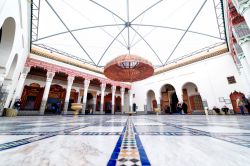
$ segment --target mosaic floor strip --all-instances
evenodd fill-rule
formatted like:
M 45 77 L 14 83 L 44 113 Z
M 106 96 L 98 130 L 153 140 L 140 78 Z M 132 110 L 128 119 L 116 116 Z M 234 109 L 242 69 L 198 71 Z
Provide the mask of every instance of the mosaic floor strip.
M 125 132 L 123 133 L 118 141 L 114 151 L 108 164 L 108 165 L 127 166 L 138 166 L 145 165 L 143 166 L 150 165 L 150 163 L 144 150 L 141 142 L 133 124 L 132 120 L 129 118 L 126 125 L 125 130 Z

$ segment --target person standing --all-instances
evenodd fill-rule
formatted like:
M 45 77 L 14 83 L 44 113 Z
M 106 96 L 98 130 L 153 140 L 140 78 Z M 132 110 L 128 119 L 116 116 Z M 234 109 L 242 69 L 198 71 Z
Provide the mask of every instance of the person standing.
M 244 104 L 241 97 L 238 97 L 236 100 L 237 107 L 240 108 L 240 112 L 243 116 L 244 114 Z
M 187 114 L 187 111 L 188 107 L 186 103 L 184 101 L 182 104 L 182 107 L 184 114 Z
M 244 96 L 242 97 L 243 103 L 248 112 L 249 115 L 250 113 L 250 103 L 248 99 Z
M 55 103 L 55 110 L 57 115 L 60 115 L 61 114 L 60 107 L 59 108 L 60 103 L 58 102 L 59 103 Z
M 180 114 L 182 114 L 182 104 L 179 102 L 177 105 L 177 112 Z
M 15 109 L 18 111 L 19 111 L 21 104 L 21 100 L 19 98 L 14 104 Z

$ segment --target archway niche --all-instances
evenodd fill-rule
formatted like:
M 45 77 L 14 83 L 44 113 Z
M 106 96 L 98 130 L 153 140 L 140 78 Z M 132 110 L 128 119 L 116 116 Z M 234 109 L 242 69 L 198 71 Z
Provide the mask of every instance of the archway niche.
M 1 29 L 0 32 L 0 55 L 1 59 L 0 63 L 0 67 L 5 68 L 11 54 L 12 48 L 14 43 L 16 28 L 16 24 L 14 18 L 10 17 L 6 18 L 3 24 L 0 29 Z
M 197 87 L 196 84 L 195 84 L 191 82 L 188 82 L 184 84 L 182 88 L 183 96 L 183 103 L 184 101 L 187 105 L 187 114 L 191 114 L 195 111 L 202 111 L 203 113 L 204 109 L 202 99 Z
M 153 111 L 154 111 L 154 108 L 157 108 L 157 104 L 154 91 L 153 90 L 149 90 L 147 93 L 147 110 L 148 112 Z
M 34 82 L 28 85 L 25 85 L 22 92 L 21 99 L 21 105 L 20 110 L 31 111 L 39 111 L 41 104 L 44 91 L 44 85 L 39 84 L 46 81 L 46 76 L 47 70 L 43 69 L 45 68 L 37 67 L 31 67 L 30 71 L 27 76 L 27 79 L 37 79 L 40 81 L 38 82 Z
M 61 112 L 63 110 L 65 97 L 66 95 L 66 89 L 62 87 L 63 86 L 56 84 L 52 84 L 54 85 L 51 85 L 48 98 L 45 113 L 58 113 L 58 111 Z
M 30 111 L 39 110 L 41 103 L 44 90 L 44 87 L 41 87 L 40 84 L 36 83 L 32 83 L 29 85 L 25 85 L 22 94 L 21 99 L 21 103 L 20 110 Z
M 165 112 L 166 113 L 177 113 L 177 109 L 176 108 L 179 101 L 178 97 L 177 97 L 175 89 L 173 85 L 169 84 L 164 84 L 166 85 L 162 86 L 161 91 L 161 107 Z

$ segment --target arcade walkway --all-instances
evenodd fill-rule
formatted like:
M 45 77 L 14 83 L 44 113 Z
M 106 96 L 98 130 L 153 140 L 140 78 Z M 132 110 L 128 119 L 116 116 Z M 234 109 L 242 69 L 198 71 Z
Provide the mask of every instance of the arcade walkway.
M 19 165 L 20 166 L 64 166 L 111 165 L 153 165 L 158 166 L 162 165 L 175 166 L 213 166 L 217 165 L 222 166 L 244 166 L 250 164 L 250 116 L 210 116 L 207 118 L 204 116 L 174 116 L 166 115 L 158 116 L 154 115 L 126 117 L 128 116 L 106 116 L 99 115 L 95 116 L 82 116 L 78 117 L 66 116 L 41 116 L 9 118 L 4 117 L 0 117 L 0 165 L 7 166 Z

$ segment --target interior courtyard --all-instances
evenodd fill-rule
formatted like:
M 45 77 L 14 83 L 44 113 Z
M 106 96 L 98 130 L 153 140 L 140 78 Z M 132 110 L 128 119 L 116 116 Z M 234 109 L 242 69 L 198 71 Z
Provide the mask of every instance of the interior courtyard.
M 202 166 L 246 166 L 250 161 L 250 19 L 250 0 L 111 0 L 107 1 L 97 0 L 0 0 L 0 166 L 100 166 L 104 165 L 113 166 L 162 166 Z

